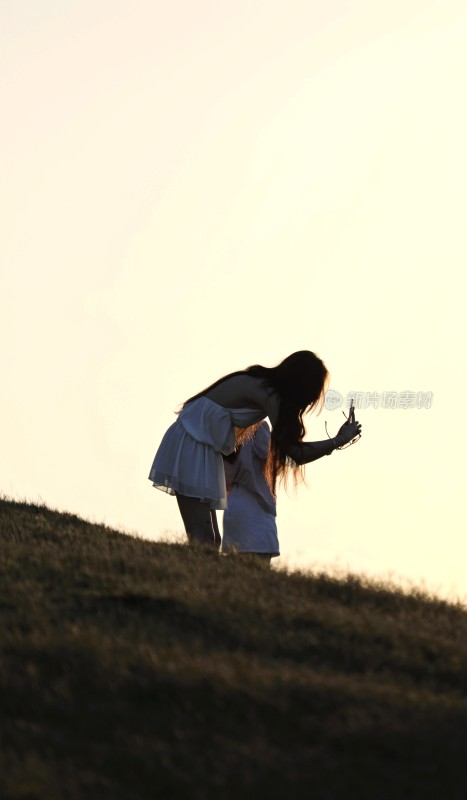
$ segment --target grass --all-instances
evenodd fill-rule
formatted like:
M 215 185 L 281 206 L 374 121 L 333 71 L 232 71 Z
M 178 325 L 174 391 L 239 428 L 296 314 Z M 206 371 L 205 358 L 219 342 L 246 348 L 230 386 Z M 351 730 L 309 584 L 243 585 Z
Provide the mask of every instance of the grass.
M 1 709 L 0 797 L 4 800 L 96 800 L 242 799 L 387 800 L 465 800 L 467 793 L 467 613 L 463 607 L 416 591 L 409 593 L 351 576 L 337 580 L 325 575 L 286 574 L 222 558 L 181 545 L 148 542 L 41 506 L 0 499 L 0 683 Z

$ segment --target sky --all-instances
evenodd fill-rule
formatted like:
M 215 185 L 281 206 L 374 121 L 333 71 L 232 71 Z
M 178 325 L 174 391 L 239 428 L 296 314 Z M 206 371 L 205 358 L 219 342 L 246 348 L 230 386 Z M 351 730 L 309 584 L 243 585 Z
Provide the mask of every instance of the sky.
M 356 572 L 461 599 L 467 598 L 464 421 L 467 380 L 464 365 L 465 326 L 467 182 L 465 83 L 467 75 L 467 0 L 237 0 L 233 3 L 216 0 L 0 0 L 0 309 L 0 492 L 9 497 L 37 502 L 152 539 L 184 539 L 176 501 L 153 488 L 147 478 L 156 449 L 182 401 L 226 373 L 258 362 L 271 367 L 297 349 L 318 352 L 329 368 L 336 406 L 307 417 L 307 439 L 320 440 L 339 429 L 347 397 L 357 395 L 363 437 L 356 445 L 306 467 L 306 485 L 278 494 L 278 529 L 282 555 L 274 567 Z

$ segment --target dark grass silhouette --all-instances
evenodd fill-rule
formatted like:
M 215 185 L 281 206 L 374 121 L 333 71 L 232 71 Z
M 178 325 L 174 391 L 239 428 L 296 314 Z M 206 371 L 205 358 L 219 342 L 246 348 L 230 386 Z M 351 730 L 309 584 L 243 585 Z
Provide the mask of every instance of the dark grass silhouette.
M 147 542 L 42 506 L 0 500 L 1 739 L 0 796 L 4 800 L 147 800 L 173 798 L 268 798 L 388 800 L 465 800 L 467 793 L 467 613 L 462 607 L 414 591 L 410 594 L 352 576 L 337 581 L 325 575 L 289 575 L 226 559 L 179 545 Z

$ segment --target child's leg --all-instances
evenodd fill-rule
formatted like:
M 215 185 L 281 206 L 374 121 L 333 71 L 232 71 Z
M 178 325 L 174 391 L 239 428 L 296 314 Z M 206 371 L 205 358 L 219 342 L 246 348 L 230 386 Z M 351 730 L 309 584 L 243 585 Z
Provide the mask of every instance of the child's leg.
M 210 545 L 217 548 L 216 536 L 210 507 L 208 502 L 202 502 L 198 499 L 177 494 L 176 497 L 187 535 L 190 544 L 199 544 Z M 214 510 L 214 519 L 216 519 Z

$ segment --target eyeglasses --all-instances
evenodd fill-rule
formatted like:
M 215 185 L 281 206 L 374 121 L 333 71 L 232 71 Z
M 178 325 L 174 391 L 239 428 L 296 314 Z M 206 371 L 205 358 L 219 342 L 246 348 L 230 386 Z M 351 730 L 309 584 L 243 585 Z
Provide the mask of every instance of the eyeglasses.
M 336 449 L 340 450 L 347 449 L 358 442 L 361 437 L 361 433 L 360 433 L 346 444 L 336 448 Z M 352 402 L 349 412 L 348 417 L 343 410 L 342 412 L 347 421 L 350 421 L 352 416 L 355 422 L 355 410 Z M 325 421 L 325 427 L 326 433 L 329 439 L 336 438 L 330 436 L 327 427 L 327 421 Z

